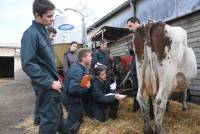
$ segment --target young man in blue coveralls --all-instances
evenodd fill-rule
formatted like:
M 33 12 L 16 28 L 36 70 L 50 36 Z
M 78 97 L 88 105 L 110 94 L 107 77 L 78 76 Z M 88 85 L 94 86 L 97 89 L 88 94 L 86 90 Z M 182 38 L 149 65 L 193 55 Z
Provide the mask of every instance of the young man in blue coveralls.
M 39 90 L 35 89 L 35 98 L 36 96 L 35 103 L 35 111 L 34 115 L 35 113 L 34 118 L 34 125 L 37 126 L 40 124 L 39 108 L 40 103 L 39 105 L 38 91 Z M 53 27 L 49 27 L 47 28 L 49 39 L 51 42 L 51 46 L 52 44 L 52 43 L 55 39 L 57 32 Z
M 30 77 L 33 88 L 37 90 L 39 102 L 39 115 L 40 119 L 39 134 L 55 134 L 58 132 L 62 134 L 66 134 L 68 132 L 64 132 L 63 121 L 62 105 L 61 84 L 59 80 L 59 76 L 57 72 L 56 67 L 53 51 L 46 27 L 52 24 L 55 6 L 51 2 L 47 0 L 35 0 L 33 3 L 33 12 L 35 19 L 32 24 L 24 33 L 21 42 L 21 52 L 22 68 L 25 73 Z
M 85 88 L 84 88 L 80 86 L 80 82 L 85 74 L 87 74 L 88 70 L 87 68 L 89 67 L 91 63 L 91 59 L 92 59 L 90 50 L 86 49 L 87 48 L 83 48 L 78 51 L 77 59 L 78 57 L 78 62 L 71 65 L 71 66 L 67 72 L 65 72 L 64 87 L 63 103 L 65 107 L 68 112 L 68 116 L 67 118 L 65 127 L 70 129 L 71 134 L 77 134 L 81 125 L 83 121 L 84 109 L 84 98 L 89 96 L 88 88 L 89 89 L 91 85 L 89 82 Z

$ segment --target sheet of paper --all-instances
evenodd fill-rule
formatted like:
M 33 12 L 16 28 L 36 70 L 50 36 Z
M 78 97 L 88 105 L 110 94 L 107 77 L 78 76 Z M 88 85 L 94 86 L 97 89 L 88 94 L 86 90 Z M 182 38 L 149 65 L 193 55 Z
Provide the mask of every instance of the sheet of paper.
M 116 81 L 110 85 L 110 89 L 112 90 L 116 90 L 116 85 L 117 87 Z
M 105 96 L 111 96 L 116 94 L 113 93 L 109 93 L 107 94 L 103 95 Z
M 95 68 L 97 68 L 99 66 L 104 66 L 106 68 L 108 67 L 98 62 L 95 64 Z

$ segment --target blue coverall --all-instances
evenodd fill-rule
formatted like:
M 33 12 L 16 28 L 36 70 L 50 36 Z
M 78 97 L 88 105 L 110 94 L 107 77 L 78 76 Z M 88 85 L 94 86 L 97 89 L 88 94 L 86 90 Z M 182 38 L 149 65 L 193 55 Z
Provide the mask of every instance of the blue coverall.
M 130 50 L 130 55 L 134 57 L 132 57 L 131 68 L 131 78 L 133 82 L 133 87 L 134 85 L 133 89 L 136 90 L 136 94 L 133 95 L 134 98 L 133 111 L 135 111 L 139 110 L 139 104 L 137 100 L 136 101 L 136 97 L 138 90 L 138 83 L 137 74 L 136 65 L 135 54 L 133 50 L 131 48 Z
M 107 117 L 106 116 L 107 110 L 108 112 L 108 116 L 112 118 L 113 119 L 117 118 L 118 105 L 119 103 L 117 99 L 115 99 L 114 95 L 105 96 L 105 94 L 111 93 L 115 93 L 114 92 L 110 90 L 110 85 L 108 81 L 101 81 L 96 77 L 94 77 L 92 81 L 92 85 L 90 93 L 92 97 L 91 102 L 91 117 L 96 119 L 102 122 L 106 121 Z
M 85 88 L 80 87 L 80 82 L 82 78 L 87 72 L 87 68 L 82 65 L 79 63 L 75 63 L 73 64 L 72 64 L 67 73 L 68 74 L 65 74 L 64 84 L 64 88 L 63 101 L 64 106 L 68 112 L 68 116 L 66 121 L 65 123 L 65 127 L 69 128 L 72 134 L 74 134 L 78 133 L 80 127 L 82 122 L 83 122 L 84 106 L 84 98 L 87 97 L 88 93 L 88 89 L 83 89 Z
M 94 70 L 95 65 L 97 62 L 106 66 L 107 66 L 107 71 L 106 69 L 107 77 L 108 81 L 111 83 L 112 83 L 116 80 L 114 80 L 114 76 L 112 72 L 113 72 L 112 69 L 111 59 L 108 53 L 109 52 L 105 52 L 100 49 L 99 49 L 93 54 L 92 61 L 92 67 Z
M 94 54 L 92 58 L 92 66 L 94 67 L 97 62 L 98 62 L 108 67 L 110 67 L 110 64 L 111 60 L 108 53 L 106 52 L 104 52 L 100 49 L 98 49 Z
M 34 123 L 35 125 L 39 125 L 40 121 L 40 108 L 39 110 L 40 102 L 39 98 L 40 99 L 38 96 L 38 89 L 34 89 L 35 91 L 35 110 L 34 115 L 35 113 L 34 118 Z
M 22 68 L 25 73 L 30 77 L 33 88 L 38 90 L 39 106 L 40 123 L 39 130 L 39 134 L 55 134 L 59 132 L 64 134 L 63 120 L 62 105 L 62 95 L 58 92 L 52 89 L 51 88 L 53 81 L 55 81 L 59 80 L 59 76 L 57 72 L 56 67 L 55 60 L 52 47 L 48 37 L 48 34 L 46 29 L 44 25 L 40 24 L 35 21 L 33 21 L 31 26 L 24 32 L 21 42 L 21 54 Z

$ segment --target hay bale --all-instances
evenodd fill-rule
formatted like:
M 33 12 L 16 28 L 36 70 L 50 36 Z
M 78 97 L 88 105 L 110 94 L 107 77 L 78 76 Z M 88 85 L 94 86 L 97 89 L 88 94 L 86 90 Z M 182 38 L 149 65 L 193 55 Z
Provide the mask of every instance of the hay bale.
M 120 103 L 118 115 L 118 119 L 114 120 L 109 119 L 109 120 L 103 123 L 101 123 L 95 120 L 90 119 L 87 117 L 84 118 L 84 122 L 80 130 L 80 134 L 139 134 L 143 133 L 143 121 L 141 112 L 139 111 L 135 113 L 132 113 L 132 98 L 129 98 L 122 101 Z M 184 111 L 181 110 L 181 104 L 177 102 L 171 101 L 169 106 L 170 108 L 170 112 L 165 114 L 164 121 L 164 127 L 167 134 L 199 134 L 200 132 L 200 106 L 195 104 L 189 103 L 188 104 L 188 110 Z M 30 116 L 21 123 L 16 126 L 18 128 L 23 128 L 26 133 L 29 134 L 37 134 L 38 132 L 38 128 L 33 126 L 33 120 L 31 116 Z M 155 126 L 155 122 L 153 120 L 151 124 Z

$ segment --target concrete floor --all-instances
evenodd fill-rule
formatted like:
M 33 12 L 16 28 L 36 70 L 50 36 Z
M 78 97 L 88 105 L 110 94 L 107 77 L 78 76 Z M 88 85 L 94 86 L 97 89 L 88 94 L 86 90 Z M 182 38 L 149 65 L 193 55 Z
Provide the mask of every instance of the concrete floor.
M 22 120 L 31 115 L 33 115 L 34 107 L 34 93 L 32 89 L 29 81 L 20 81 L 22 82 L 11 80 L 2 80 L 1 78 L 0 83 L 0 129 L 0 134 L 24 134 L 24 131 L 20 129 L 15 128 L 15 125 L 21 122 Z

